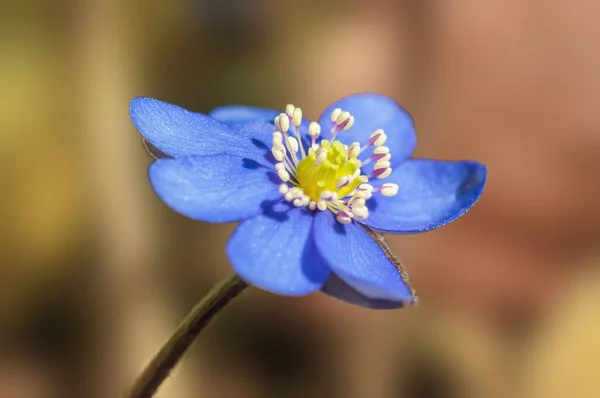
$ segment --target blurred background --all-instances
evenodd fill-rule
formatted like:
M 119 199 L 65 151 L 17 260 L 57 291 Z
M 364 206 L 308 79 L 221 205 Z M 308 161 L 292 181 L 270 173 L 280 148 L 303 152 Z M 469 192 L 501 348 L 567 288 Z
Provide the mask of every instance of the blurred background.
M 333 0 L 329 1 L 207 0 L 149 1 L 131 0 L 0 0 L 0 221 L 0 397 L 5 398 L 103 398 L 120 396 L 197 300 L 230 271 L 223 248 L 234 225 L 209 225 L 188 220 L 171 211 L 154 196 L 145 173 L 151 161 L 128 117 L 128 101 L 135 96 L 152 96 L 202 113 L 225 103 L 281 108 L 293 102 L 315 121 L 326 105 L 343 96 L 362 91 L 379 92 L 393 97 L 413 114 L 419 136 L 417 157 L 478 160 L 489 165 L 488 185 L 480 202 L 459 221 L 424 235 L 394 236 L 388 239 L 406 265 L 423 304 L 418 308 L 378 312 L 348 305 L 320 294 L 292 300 L 249 288 L 204 333 L 156 396 L 165 398 L 212 397 L 258 398 L 283 397 L 384 398 L 600 397 L 600 337 L 600 203 L 600 72 L 598 2 L 579 0 Z

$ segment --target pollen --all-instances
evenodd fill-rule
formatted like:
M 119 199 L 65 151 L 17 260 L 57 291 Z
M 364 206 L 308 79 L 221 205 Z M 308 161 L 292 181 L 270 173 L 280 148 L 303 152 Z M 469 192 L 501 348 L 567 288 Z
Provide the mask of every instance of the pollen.
M 332 211 L 340 223 L 345 224 L 366 219 L 369 215 L 368 201 L 375 192 L 387 196 L 395 196 L 398 191 L 398 185 L 391 183 L 385 183 L 379 188 L 374 188 L 369 181 L 388 178 L 392 171 L 390 161 L 391 155 L 388 147 L 383 146 L 387 139 L 385 132 L 379 129 L 370 134 L 366 143 L 353 142 L 348 146 L 336 138 L 354 125 L 354 115 L 337 107 L 331 114 L 332 127 L 327 138 L 323 137 L 320 125 L 313 121 L 304 132 L 302 128 L 303 114 L 301 109 L 289 104 L 282 113 L 274 119 L 276 130 L 273 134 L 272 153 L 277 162 L 275 168 L 282 183 L 278 188 L 285 200 L 297 207 L 306 207 L 312 211 Z M 375 162 L 370 175 L 362 174 L 361 167 L 370 162 Z M 368 147 L 374 147 L 372 155 L 361 160 L 361 155 Z

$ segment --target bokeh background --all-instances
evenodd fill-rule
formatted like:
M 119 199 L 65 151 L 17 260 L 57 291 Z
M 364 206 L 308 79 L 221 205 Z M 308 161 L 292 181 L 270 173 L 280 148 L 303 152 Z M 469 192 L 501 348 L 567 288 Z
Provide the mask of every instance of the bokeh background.
M 135 96 L 152 96 L 202 113 L 225 103 L 281 108 L 291 101 L 315 120 L 327 104 L 350 93 L 370 91 L 391 95 L 413 114 L 420 138 L 416 156 L 446 159 L 476 159 L 489 165 L 488 185 L 480 202 L 459 221 L 424 235 L 388 238 L 408 269 L 422 302 L 420 308 L 378 312 L 348 305 L 319 294 L 293 300 L 250 289 L 224 311 L 185 357 L 157 396 L 167 398 L 210 397 L 456 398 L 533 397 L 600 397 L 600 242 L 600 111 L 599 3 L 589 0 L 333 0 L 329 1 L 207 0 L 150 1 L 132 0 L 0 0 L 0 396 L 4 398 L 103 398 L 120 396 L 189 309 L 217 281 L 230 272 L 224 253 L 225 240 L 235 226 L 195 223 L 172 212 L 153 195 L 145 174 L 150 159 L 128 117 L 128 101 Z

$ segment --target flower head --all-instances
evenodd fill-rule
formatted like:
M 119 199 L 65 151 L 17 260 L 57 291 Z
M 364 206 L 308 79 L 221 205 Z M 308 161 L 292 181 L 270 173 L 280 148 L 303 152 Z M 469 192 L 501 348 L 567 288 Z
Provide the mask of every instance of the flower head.
M 227 243 L 227 255 L 237 273 L 248 282 L 266 290 L 283 295 L 305 295 L 320 289 L 333 296 L 352 303 L 374 308 L 395 308 L 414 301 L 414 292 L 381 246 L 372 239 L 370 229 L 390 233 L 420 233 L 439 227 L 460 217 L 478 200 L 484 188 L 486 176 L 486 166 L 474 161 L 441 161 L 409 158 L 417 144 L 411 116 L 388 97 L 374 94 L 357 94 L 342 99 L 328 107 L 316 123 L 306 120 L 301 109 L 291 105 L 280 111 L 240 106 L 221 107 L 204 116 L 151 98 L 136 98 L 131 103 L 130 110 L 133 123 L 157 153 L 167 155 L 150 165 L 149 175 L 154 191 L 171 208 L 189 218 L 209 222 L 241 222 Z

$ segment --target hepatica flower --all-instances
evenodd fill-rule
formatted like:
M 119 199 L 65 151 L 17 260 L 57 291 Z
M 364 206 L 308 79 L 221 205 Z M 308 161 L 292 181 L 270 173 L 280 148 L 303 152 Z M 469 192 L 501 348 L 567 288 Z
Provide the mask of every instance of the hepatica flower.
M 148 142 L 166 156 L 155 161 L 149 168 L 149 179 L 156 194 L 172 209 L 191 219 L 215 223 L 240 222 L 229 240 L 226 250 L 228 258 L 238 275 L 250 284 L 274 293 L 293 296 L 306 295 L 319 290 L 348 302 L 372 308 L 395 308 L 415 301 L 415 295 L 404 274 L 390 259 L 385 247 L 376 242 L 372 230 L 389 233 L 410 234 L 425 232 L 451 222 L 471 208 L 481 195 L 486 180 L 486 166 L 474 161 L 442 161 L 409 158 L 417 145 L 411 116 L 390 98 L 374 94 L 356 94 L 329 105 L 317 122 L 306 121 L 300 108 L 289 105 L 282 111 L 240 106 L 227 106 L 215 109 L 207 115 L 191 112 L 174 105 L 148 98 L 136 98 L 130 104 L 132 121 Z

